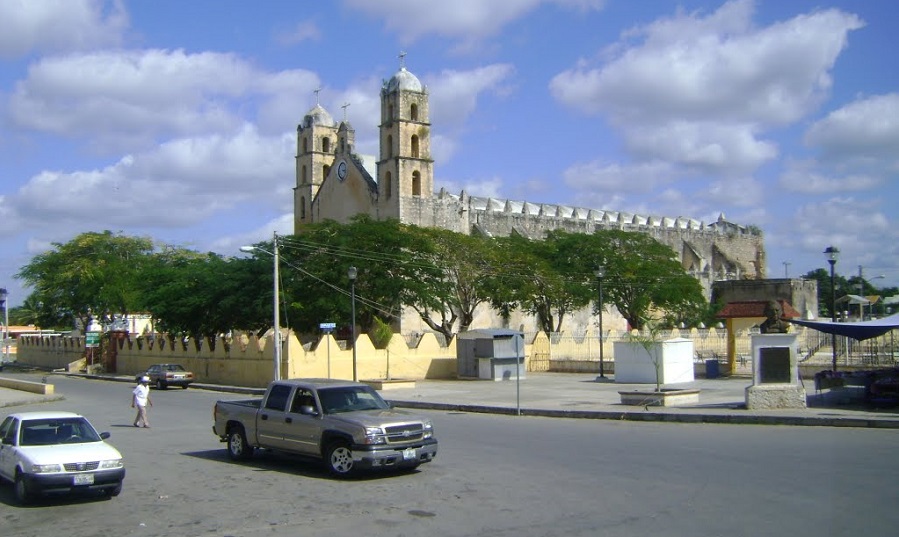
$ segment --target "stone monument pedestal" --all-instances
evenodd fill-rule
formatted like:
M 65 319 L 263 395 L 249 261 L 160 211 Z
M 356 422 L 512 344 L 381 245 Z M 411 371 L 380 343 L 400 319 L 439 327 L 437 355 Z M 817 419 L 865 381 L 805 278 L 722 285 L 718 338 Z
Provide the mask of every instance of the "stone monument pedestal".
M 806 408 L 806 393 L 799 380 L 798 372 L 796 338 L 795 334 L 773 333 L 775 334 L 755 334 L 751 336 L 753 363 L 753 385 L 746 388 L 746 405 L 748 409 L 767 409 Z

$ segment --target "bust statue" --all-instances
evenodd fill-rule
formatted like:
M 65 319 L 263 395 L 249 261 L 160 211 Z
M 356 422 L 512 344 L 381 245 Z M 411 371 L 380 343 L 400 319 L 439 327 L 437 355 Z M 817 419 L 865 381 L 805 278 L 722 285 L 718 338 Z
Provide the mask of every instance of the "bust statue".
M 766 317 L 766 319 L 760 326 L 761 333 L 787 333 L 789 330 L 789 324 L 782 319 L 782 307 L 777 301 L 771 300 L 766 304 L 764 312 Z

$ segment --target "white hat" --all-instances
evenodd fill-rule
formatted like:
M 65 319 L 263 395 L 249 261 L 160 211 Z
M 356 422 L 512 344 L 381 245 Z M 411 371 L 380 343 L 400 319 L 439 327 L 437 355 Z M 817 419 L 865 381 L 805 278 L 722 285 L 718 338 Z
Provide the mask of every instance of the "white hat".
M 140 380 L 140 382 L 149 382 L 150 380 L 148 376 L 142 376 Z

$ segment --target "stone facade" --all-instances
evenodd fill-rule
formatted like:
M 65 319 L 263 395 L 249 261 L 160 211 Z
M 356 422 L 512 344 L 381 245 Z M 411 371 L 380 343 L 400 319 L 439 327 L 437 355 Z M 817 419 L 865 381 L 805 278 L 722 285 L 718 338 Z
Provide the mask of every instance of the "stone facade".
M 296 185 L 294 190 L 295 232 L 300 233 L 304 225 L 325 220 L 347 221 L 356 214 L 367 214 L 376 219 L 396 218 L 405 223 L 428 227 L 439 227 L 466 234 L 480 233 L 486 236 L 506 236 L 513 233 L 539 240 L 547 231 L 559 229 L 587 234 L 602 229 L 618 229 L 649 234 L 675 251 L 684 267 L 698 278 L 709 297 L 712 282 L 718 280 L 763 279 L 766 263 L 763 238 L 757 230 L 727 221 L 722 214 L 715 222 L 707 223 L 689 217 L 664 217 L 523 201 L 504 200 L 434 191 L 434 163 L 431 157 L 428 89 L 403 65 L 381 88 L 380 154 L 374 159 L 362 157 L 354 152 L 355 131 L 345 119 L 338 124 L 319 103 L 304 117 L 297 130 Z

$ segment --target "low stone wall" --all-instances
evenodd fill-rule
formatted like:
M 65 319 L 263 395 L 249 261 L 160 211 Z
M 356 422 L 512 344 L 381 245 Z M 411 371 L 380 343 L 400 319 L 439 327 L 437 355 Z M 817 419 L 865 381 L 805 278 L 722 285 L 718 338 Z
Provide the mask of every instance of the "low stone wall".
M 198 350 L 193 342 L 171 341 L 162 337 L 112 340 L 107 344 L 115 346 L 115 374 L 134 375 L 157 363 L 178 363 L 195 373 L 200 381 L 228 385 L 263 387 L 273 378 L 274 354 L 270 339 L 259 339 L 254 336 L 243 336 L 234 341 L 216 340 L 213 345 L 202 345 Z M 405 378 L 414 380 L 456 378 L 456 341 L 442 347 L 433 334 L 426 334 L 413 345 L 408 345 L 403 337 L 397 333 L 384 349 L 376 349 L 366 334 L 358 337 L 355 356 L 357 379 Z M 340 343 L 329 334 L 306 349 L 292 333 L 285 341 L 282 354 L 281 373 L 284 378 L 324 378 L 353 379 L 353 349 L 342 349 Z M 53 369 L 70 369 L 70 364 L 83 362 L 86 351 L 83 337 L 58 337 L 54 338 L 23 336 L 19 341 L 18 363 Z M 108 356 L 113 349 L 105 349 L 104 354 Z
M 49 384 L 23 380 L 0 377 L 0 387 L 39 394 L 44 395 L 50 395 L 54 394 L 54 384 Z

